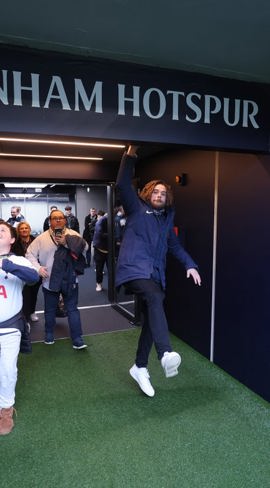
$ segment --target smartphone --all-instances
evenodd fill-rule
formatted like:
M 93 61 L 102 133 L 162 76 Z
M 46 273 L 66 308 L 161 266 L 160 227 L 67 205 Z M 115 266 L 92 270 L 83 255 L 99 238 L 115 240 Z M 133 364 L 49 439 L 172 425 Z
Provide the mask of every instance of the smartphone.
M 54 234 L 56 237 L 60 237 L 62 235 L 63 229 L 59 228 L 55 228 L 54 230 Z

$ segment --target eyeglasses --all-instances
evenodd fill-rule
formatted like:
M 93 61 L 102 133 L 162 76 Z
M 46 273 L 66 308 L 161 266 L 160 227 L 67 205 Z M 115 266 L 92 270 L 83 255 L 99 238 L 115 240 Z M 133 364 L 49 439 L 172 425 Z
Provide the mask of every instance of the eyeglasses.
M 56 221 L 61 220 L 65 220 L 65 218 L 63 217 L 52 217 L 51 220 L 55 220 Z

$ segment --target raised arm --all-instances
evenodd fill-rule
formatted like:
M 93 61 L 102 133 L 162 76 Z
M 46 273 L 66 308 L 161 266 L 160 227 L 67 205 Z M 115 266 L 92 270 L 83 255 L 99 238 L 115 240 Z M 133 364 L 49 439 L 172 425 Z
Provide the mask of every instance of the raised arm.
M 132 180 L 134 173 L 134 169 L 137 158 L 137 146 L 130 145 L 128 149 L 123 155 L 117 177 L 116 186 L 120 194 L 121 202 L 127 215 L 131 213 L 137 209 L 138 205 L 138 198 L 135 190 L 132 184 Z
M 13 275 L 20 279 L 24 282 L 28 284 L 32 284 L 36 283 L 39 279 L 39 275 L 37 271 L 26 258 L 20 257 L 21 264 L 14 262 L 10 259 L 4 259 L 0 260 L 0 266 L 5 272 Z

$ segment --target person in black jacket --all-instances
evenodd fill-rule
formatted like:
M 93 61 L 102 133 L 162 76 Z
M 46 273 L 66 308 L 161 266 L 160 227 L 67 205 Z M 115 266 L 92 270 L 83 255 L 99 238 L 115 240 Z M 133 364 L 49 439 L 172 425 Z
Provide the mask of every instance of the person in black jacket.
M 24 216 L 20 214 L 21 207 L 13 206 L 11 208 L 11 216 L 7 221 L 7 223 L 15 227 L 17 226 L 19 222 L 24 221 Z
M 126 221 L 124 210 L 122 205 L 115 207 L 114 212 L 114 227 L 115 247 L 115 259 L 117 260 L 119 253 L 120 248 L 124 233 Z
M 86 257 L 87 267 L 91 267 L 91 249 L 95 228 L 95 227 L 97 220 L 97 212 L 96 208 L 92 207 L 91 209 L 90 207 L 89 213 L 85 218 L 84 226 L 83 237 L 86 241 L 88 244 L 88 249 L 86 253 Z
M 49 229 L 50 223 L 50 215 L 46 217 L 43 224 L 43 230 L 44 232 Z M 54 211 L 52 210 L 57 210 L 57 206 L 53 205 L 50 208 L 50 212 Z
M 72 215 L 72 208 L 70 205 L 66 205 L 65 209 L 66 225 L 67 228 L 74 230 L 79 233 L 80 232 L 79 227 L 79 222 L 77 218 L 73 213 Z
M 167 378 L 177 375 L 181 359 L 180 355 L 173 351 L 170 343 L 168 327 L 163 305 L 165 284 L 166 255 L 169 251 L 186 268 L 187 278 L 192 277 L 195 284 L 201 285 L 201 279 L 197 269 L 197 265 L 181 245 L 173 229 L 174 212 L 172 206 L 173 199 L 171 189 L 163 180 L 152 180 L 141 190 L 139 198 L 132 185 L 134 167 L 137 157 L 137 146 L 129 146 L 128 150 L 123 156 L 118 175 L 116 187 L 119 191 L 127 219 L 116 268 L 116 286 L 124 285 L 128 291 L 141 297 L 144 319 L 138 345 L 135 363 L 130 370 L 130 374 L 145 394 L 151 397 L 155 394 L 147 368 L 149 354 L 154 342 L 158 358 Z
M 96 267 L 96 291 L 98 292 L 102 291 L 103 274 L 105 263 L 108 265 L 108 223 L 107 214 L 99 210 L 98 215 L 99 213 L 95 229 L 93 239 L 94 255 L 94 259 Z M 105 215 L 101 215 L 102 212 Z

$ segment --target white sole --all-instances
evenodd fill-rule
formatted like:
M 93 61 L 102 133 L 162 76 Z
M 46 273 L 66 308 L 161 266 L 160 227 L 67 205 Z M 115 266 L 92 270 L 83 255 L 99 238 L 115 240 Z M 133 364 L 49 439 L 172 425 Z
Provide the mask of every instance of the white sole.
M 166 359 L 166 363 L 164 366 L 162 365 L 166 377 L 168 378 L 176 376 L 178 373 L 178 369 L 181 363 L 181 358 L 179 354 L 177 353 L 171 357 L 167 357 Z

